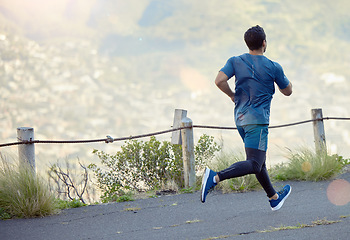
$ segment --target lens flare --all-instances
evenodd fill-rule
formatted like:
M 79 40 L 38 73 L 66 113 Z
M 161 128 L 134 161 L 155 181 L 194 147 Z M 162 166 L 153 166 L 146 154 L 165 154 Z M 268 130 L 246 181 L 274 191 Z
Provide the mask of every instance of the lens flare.
M 312 167 L 311 163 L 307 161 L 305 162 L 303 162 L 301 166 L 303 172 L 305 172 L 305 173 L 310 171 Z
M 342 206 L 348 204 L 350 201 L 350 183 L 347 181 L 343 179 L 339 179 L 332 181 L 329 185 L 327 189 L 327 196 L 329 201 L 333 204 L 338 206 Z

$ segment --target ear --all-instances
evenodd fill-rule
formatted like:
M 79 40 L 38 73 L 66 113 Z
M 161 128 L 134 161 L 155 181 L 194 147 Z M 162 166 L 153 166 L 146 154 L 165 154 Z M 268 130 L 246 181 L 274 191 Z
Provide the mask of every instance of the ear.
M 263 52 L 266 52 L 267 46 L 267 41 L 265 40 L 263 40 L 263 42 L 262 46 Z

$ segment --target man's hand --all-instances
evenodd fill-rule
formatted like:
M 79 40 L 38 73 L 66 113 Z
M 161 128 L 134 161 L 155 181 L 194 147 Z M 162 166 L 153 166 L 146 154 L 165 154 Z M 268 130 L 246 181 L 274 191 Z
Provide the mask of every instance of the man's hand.
M 234 102 L 235 93 L 232 91 L 228 83 L 228 79 L 229 80 L 226 74 L 221 71 L 220 70 L 215 80 L 215 83 L 219 89 L 223 92 L 228 96 L 230 97 L 233 102 Z

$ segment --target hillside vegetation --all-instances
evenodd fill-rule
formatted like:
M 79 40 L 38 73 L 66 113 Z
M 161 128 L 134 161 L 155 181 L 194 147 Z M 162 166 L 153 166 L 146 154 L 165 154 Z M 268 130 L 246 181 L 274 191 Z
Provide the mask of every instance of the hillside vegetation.
M 243 41 L 243 32 L 251 26 L 258 24 L 264 27 L 267 34 L 268 48 L 266 56 L 282 64 L 287 75 L 294 85 L 295 93 L 291 99 L 277 97 L 272 110 L 273 123 L 283 123 L 309 118 L 311 108 L 322 107 L 327 111 L 324 115 L 349 116 L 350 55 L 345 53 L 350 46 L 350 18 L 348 13 L 349 1 L 316 1 L 287 0 L 243 1 L 225 0 L 221 1 L 177 0 L 162 1 L 158 0 L 70 0 L 34 1 L 15 0 L 0 2 L 0 107 L 2 111 L 0 118 L 0 142 L 16 141 L 16 127 L 29 126 L 36 128 L 36 139 L 74 139 L 101 138 L 108 134 L 118 137 L 138 134 L 171 127 L 174 108 L 188 109 L 191 118 L 199 124 L 232 125 L 232 107 L 227 99 L 219 93 L 213 83 L 214 76 L 230 56 L 240 54 L 247 51 Z M 346 123 L 341 122 L 329 126 L 329 138 L 341 149 L 349 149 L 350 135 Z M 68 155 L 83 156 L 91 150 L 91 146 L 60 146 L 59 149 L 38 150 L 40 154 L 56 158 L 63 158 Z M 283 146 L 309 140 L 302 130 L 296 128 L 289 132 L 289 139 L 275 140 Z

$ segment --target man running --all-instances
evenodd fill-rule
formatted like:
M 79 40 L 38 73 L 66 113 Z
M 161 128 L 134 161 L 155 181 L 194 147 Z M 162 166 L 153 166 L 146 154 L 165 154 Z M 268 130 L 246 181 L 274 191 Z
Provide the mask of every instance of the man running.
M 215 80 L 215 83 L 221 91 L 227 95 L 235 104 L 234 114 L 236 124 L 238 131 L 244 142 L 246 155 L 246 161 L 238 162 L 219 172 L 215 172 L 207 167 L 203 176 L 201 194 L 201 201 L 204 203 L 209 190 L 213 188 L 221 181 L 242 176 L 249 174 L 255 174 L 266 193 L 273 211 L 280 209 L 291 191 L 291 185 L 286 185 L 281 191 L 276 192 L 271 183 L 265 163 L 268 139 L 268 129 L 270 113 L 270 108 L 272 97 L 275 92 L 275 82 L 280 92 L 286 96 L 292 95 L 292 85 L 285 75 L 281 66 L 277 63 L 270 60 L 263 55 L 267 47 L 266 36 L 263 28 L 258 25 L 247 30 L 244 35 L 244 39 L 249 49 L 249 53 L 238 56 L 231 57 L 219 72 Z M 231 90 L 227 81 L 235 75 L 235 91 Z

